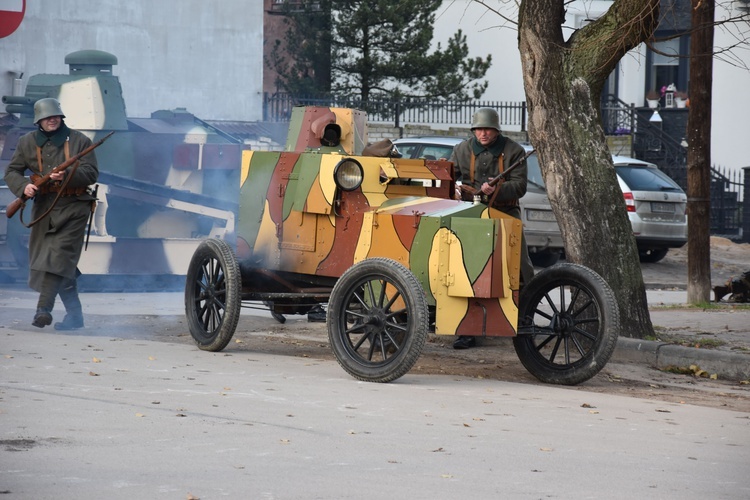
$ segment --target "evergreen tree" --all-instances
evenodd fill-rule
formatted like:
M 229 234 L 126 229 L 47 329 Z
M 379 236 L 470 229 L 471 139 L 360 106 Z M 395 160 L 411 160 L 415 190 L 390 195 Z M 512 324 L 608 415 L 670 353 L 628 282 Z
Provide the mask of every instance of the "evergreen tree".
M 487 88 L 487 81 L 481 81 L 491 63 L 491 56 L 469 59 L 466 37 L 460 30 L 451 37 L 444 49 L 440 43 L 431 51 L 435 13 L 441 4 L 441 0 L 324 0 L 301 0 L 296 11 L 288 10 L 289 29 L 284 40 L 295 61 L 273 66 L 280 74 L 280 85 L 289 92 L 331 91 L 339 95 L 367 99 L 374 97 L 479 98 Z M 303 78 L 313 72 L 317 75 L 319 68 L 330 68 L 330 87 L 320 78 Z

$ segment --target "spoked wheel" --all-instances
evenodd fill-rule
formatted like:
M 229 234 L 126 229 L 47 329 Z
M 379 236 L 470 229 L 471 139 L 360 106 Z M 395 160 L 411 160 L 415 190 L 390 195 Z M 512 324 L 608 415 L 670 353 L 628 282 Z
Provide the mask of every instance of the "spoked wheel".
M 186 316 L 190 332 L 200 349 L 211 351 L 220 351 L 229 343 L 237 326 L 241 308 L 241 277 L 238 263 L 232 249 L 225 241 L 217 239 L 209 239 L 202 242 L 195 251 L 188 268 L 185 290 L 185 304 Z
M 405 267 L 394 260 L 382 258 L 371 258 L 355 264 L 340 277 L 331 293 L 328 309 L 327 322 L 330 344 L 338 362 L 350 375 L 361 380 L 375 382 L 390 382 L 406 374 L 413 366 L 422 352 L 428 331 L 429 313 L 424 291 L 415 276 Z
M 619 310 L 612 291 L 605 281 L 595 272 L 583 266 L 569 263 L 564 263 L 542 270 L 522 290 L 520 300 L 518 334 L 514 339 L 514 346 L 519 359 L 529 372 L 543 382 L 556 384 L 573 385 L 586 381 L 598 373 L 608 361 L 615 348 L 620 329 Z

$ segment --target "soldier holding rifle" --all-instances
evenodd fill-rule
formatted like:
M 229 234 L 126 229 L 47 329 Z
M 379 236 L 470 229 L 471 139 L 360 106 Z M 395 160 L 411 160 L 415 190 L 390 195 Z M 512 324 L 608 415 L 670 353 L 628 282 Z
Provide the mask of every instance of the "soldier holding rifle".
M 56 330 L 71 330 L 85 327 L 77 288 L 78 264 L 80 258 L 87 224 L 95 199 L 88 187 L 98 179 L 98 164 L 93 150 L 83 156 L 68 169 L 52 172 L 59 165 L 92 146 L 92 141 L 82 133 L 71 129 L 64 122 L 65 116 L 58 101 L 52 98 L 43 98 L 34 103 L 34 122 L 39 128 L 19 138 L 18 146 L 5 172 L 4 180 L 12 192 L 22 200 L 34 198 L 29 246 L 30 263 L 29 286 L 40 294 L 32 325 L 41 328 L 52 323 L 52 312 L 58 293 L 67 311 L 63 321 L 55 324 Z M 46 176 L 47 182 L 35 184 L 35 181 Z M 27 170 L 31 172 L 31 178 L 24 176 Z
M 456 179 L 462 183 L 457 189 L 457 195 L 466 200 L 478 198 L 483 203 L 492 203 L 492 207 L 521 220 L 519 200 L 527 191 L 527 168 L 525 160 L 525 149 L 520 145 L 501 133 L 498 114 L 493 108 L 481 108 L 474 114 L 471 129 L 474 136 L 455 146 L 450 160 L 454 163 L 456 170 Z M 535 273 L 530 260 L 524 237 L 522 235 L 521 264 L 521 283 L 528 283 Z M 457 349 L 465 349 L 475 346 L 475 336 L 460 336 L 452 346 Z M 489 181 L 520 160 L 520 164 L 507 174 L 507 178 L 494 185 Z

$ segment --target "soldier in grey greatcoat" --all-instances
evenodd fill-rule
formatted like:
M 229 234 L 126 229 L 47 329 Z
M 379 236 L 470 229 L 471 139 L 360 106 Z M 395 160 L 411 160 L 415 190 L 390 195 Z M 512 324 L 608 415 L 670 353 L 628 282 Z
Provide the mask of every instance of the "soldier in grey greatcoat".
M 55 298 L 59 294 L 66 310 L 64 320 L 55 324 L 55 330 L 71 330 L 85 327 L 77 288 L 78 264 L 83 246 L 87 222 L 95 199 L 88 187 L 98 179 L 98 165 L 93 151 L 82 157 L 74 171 L 74 166 L 50 176 L 50 182 L 38 187 L 25 174 L 44 176 L 60 164 L 91 146 L 92 142 L 87 136 L 66 126 L 60 104 L 56 99 L 46 98 L 37 101 L 34 106 L 34 122 L 39 128 L 20 138 L 14 155 L 6 169 L 4 179 L 10 190 L 18 197 L 33 198 L 32 225 L 29 243 L 29 286 L 40 294 L 32 325 L 41 328 L 51 324 Z
M 481 108 L 474 114 L 471 129 L 474 136 L 455 146 L 450 159 L 456 167 L 456 179 L 464 185 L 472 187 L 477 193 L 481 202 L 488 203 L 496 189 L 500 189 L 495 197 L 493 207 L 520 220 L 521 216 L 519 200 L 527 191 L 527 167 L 525 161 L 508 174 L 508 178 L 497 185 L 491 186 L 487 182 L 525 156 L 525 148 L 501 133 L 498 112 L 491 108 Z M 521 261 L 521 279 L 524 284 L 529 282 L 535 273 L 529 256 L 525 238 L 522 232 Z M 452 345 L 457 349 L 465 349 L 475 346 L 475 338 L 471 336 L 460 336 Z

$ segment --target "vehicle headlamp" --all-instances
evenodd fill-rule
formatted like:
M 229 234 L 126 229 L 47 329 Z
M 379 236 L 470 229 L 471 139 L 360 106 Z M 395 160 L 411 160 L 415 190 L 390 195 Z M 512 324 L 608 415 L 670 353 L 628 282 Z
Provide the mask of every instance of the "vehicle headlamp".
M 362 165 L 356 160 L 347 157 L 339 162 L 334 169 L 334 180 L 337 187 L 344 191 L 352 191 L 358 189 L 362 183 L 364 174 Z

